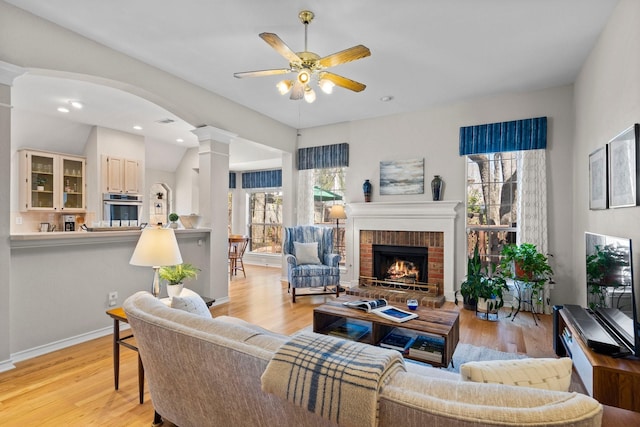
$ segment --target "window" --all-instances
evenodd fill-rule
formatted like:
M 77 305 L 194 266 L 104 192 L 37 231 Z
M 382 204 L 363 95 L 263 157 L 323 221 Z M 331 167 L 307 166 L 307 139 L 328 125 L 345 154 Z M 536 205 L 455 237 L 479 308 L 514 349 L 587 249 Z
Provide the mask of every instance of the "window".
M 476 244 L 478 244 L 480 255 L 484 264 L 493 263 L 499 263 L 499 257 L 503 247 L 508 244 L 516 243 L 518 198 L 518 151 L 467 155 L 467 228 L 467 244 L 468 256 L 472 255 Z
M 250 252 L 271 253 L 277 254 L 282 252 L 282 191 L 266 191 L 264 192 L 254 192 L 250 194 L 249 203 L 250 222 L 249 229 L 251 241 L 250 242 Z
M 313 169 L 314 197 L 314 224 L 336 227 L 336 219 L 329 218 L 329 212 L 332 206 L 336 204 L 344 204 L 345 184 L 345 177 L 346 167 L 336 167 L 332 168 Z M 339 264 L 344 265 L 345 261 L 345 223 L 346 219 L 338 219 L 337 233 L 334 230 L 334 251 L 341 255 Z

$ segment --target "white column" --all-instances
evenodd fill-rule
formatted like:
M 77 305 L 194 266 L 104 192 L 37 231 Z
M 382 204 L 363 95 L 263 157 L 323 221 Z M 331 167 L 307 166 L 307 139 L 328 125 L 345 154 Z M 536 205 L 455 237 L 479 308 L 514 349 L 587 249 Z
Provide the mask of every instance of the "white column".
M 228 301 L 228 267 L 227 260 L 228 238 L 228 219 L 229 163 L 229 145 L 238 135 L 212 126 L 203 126 L 192 131 L 199 139 L 199 174 L 198 178 L 199 196 L 199 212 L 201 216 L 201 227 L 211 228 L 210 249 L 210 279 L 208 295 L 216 299 L 216 303 Z
M 0 299 L 0 372 L 14 368 L 11 358 L 11 316 L 9 303 L 11 290 L 11 267 L 10 234 L 11 164 L 12 155 L 11 148 L 11 86 L 14 79 L 26 71 L 22 68 L 0 61 L 0 295 L 3 295 Z

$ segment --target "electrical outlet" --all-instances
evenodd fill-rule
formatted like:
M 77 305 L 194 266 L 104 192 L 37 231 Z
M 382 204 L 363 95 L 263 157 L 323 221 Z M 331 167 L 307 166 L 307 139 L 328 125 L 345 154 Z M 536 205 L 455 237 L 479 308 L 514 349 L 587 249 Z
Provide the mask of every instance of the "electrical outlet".
M 108 305 L 111 307 L 116 305 L 117 303 L 118 295 L 117 291 L 113 291 L 108 293 Z
M 16 224 L 17 225 L 21 225 L 23 224 L 22 217 L 19 216 L 15 218 Z

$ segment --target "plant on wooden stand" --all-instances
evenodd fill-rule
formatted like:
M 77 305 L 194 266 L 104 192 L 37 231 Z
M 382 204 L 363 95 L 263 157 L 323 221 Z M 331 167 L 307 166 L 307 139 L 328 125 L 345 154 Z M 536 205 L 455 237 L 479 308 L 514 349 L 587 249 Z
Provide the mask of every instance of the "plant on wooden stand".
M 167 292 L 170 297 L 180 295 L 184 284 L 182 283 L 187 279 L 191 279 L 197 277 L 199 269 L 191 264 L 187 263 L 184 263 L 173 266 L 165 266 L 160 268 L 159 273 L 159 277 L 167 282 Z

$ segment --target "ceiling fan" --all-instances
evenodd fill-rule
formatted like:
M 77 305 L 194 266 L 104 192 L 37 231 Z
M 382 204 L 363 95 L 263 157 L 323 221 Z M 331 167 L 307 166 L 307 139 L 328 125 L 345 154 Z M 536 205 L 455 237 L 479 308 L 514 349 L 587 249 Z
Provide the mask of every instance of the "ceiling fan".
M 370 56 L 370 50 L 361 44 L 327 56 L 321 57 L 307 49 L 307 28 L 315 16 L 312 11 L 304 10 L 299 13 L 298 17 L 305 27 L 305 40 L 304 51 L 295 53 L 274 33 L 262 33 L 258 35 L 289 62 L 289 67 L 285 68 L 243 72 L 234 73 L 234 77 L 238 78 L 266 76 L 293 73 L 297 74 L 295 78 L 282 80 L 276 85 L 282 96 L 290 92 L 290 100 L 298 100 L 303 98 L 309 103 L 314 102 L 316 98 L 315 92 L 309 84 L 315 79 L 323 92 L 330 94 L 336 85 L 356 92 L 362 91 L 366 88 L 364 84 L 327 71 L 328 68 Z

